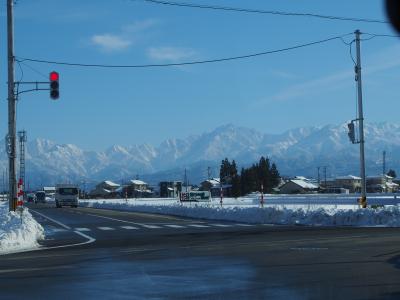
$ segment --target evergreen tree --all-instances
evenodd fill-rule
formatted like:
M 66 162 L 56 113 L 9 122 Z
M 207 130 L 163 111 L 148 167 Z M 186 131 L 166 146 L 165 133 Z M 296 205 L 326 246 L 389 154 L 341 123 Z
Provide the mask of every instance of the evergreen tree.
M 220 182 L 223 184 L 227 184 L 229 180 L 230 174 L 230 164 L 228 159 L 226 157 L 223 161 L 222 159 L 220 170 Z
M 240 196 L 241 196 L 241 180 L 240 176 L 236 174 L 232 179 L 232 196 L 236 198 Z
M 387 173 L 387 175 L 392 177 L 394 178 L 398 177 L 397 176 L 396 172 L 392 169 L 390 169 Z
M 275 163 L 273 163 L 271 167 L 271 182 L 272 188 L 277 187 L 279 185 L 280 181 L 280 175 Z

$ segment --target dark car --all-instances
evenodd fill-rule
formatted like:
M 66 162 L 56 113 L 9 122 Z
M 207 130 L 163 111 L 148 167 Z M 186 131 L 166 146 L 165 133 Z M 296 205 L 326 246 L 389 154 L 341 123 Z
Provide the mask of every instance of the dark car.
M 36 195 L 36 199 L 35 203 L 46 203 L 46 195 L 44 191 L 39 191 L 34 195 Z

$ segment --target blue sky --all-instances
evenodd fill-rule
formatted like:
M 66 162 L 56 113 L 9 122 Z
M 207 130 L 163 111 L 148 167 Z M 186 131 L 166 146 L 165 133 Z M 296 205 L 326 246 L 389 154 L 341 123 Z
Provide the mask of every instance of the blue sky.
M 23 93 L 18 105 L 18 129 L 27 129 L 29 139 L 40 137 L 50 139 L 60 143 L 72 143 L 89 150 L 102 150 L 113 144 L 128 145 L 143 143 L 157 144 L 169 137 L 183 137 L 208 131 L 227 123 L 254 128 L 263 132 L 278 133 L 291 128 L 344 122 L 355 117 L 355 86 L 353 68 L 348 46 L 338 40 L 288 52 L 239 61 L 181 67 L 139 69 L 115 69 L 79 68 L 31 63 L 22 64 L 24 81 L 45 80 L 51 70 L 60 72 L 60 100 L 52 101 L 47 92 Z M 138 64 L 167 63 L 233 56 L 287 47 L 352 32 L 356 29 L 369 33 L 394 34 L 389 25 L 332 21 L 320 19 L 226 12 L 155 5 L 139 0 L 84 0 L 19 0 L 15 8 L 15 56 L 51 60 L 101 64 Z M 400 41 L 395 38 L 376 38 L 362 43 L 362 52 L 365 117 L 367 121 L 399 122 L 399 109 Z M 276 1 L 191 0 L 192 3 L 212 4 L 270 10 L 276 10 L 379 19 L 385 20 L 382 0 L 357 1 L 283 0 Z M 0 135 L 5 135 L 7 125 L 6 80 L 5 15 L 6 1 L 2 0 L 0 14 L 2 20 L 0 57 L 3 57 L 0 76 L 2 80 L 0 115 Z M 16 65 L 16 78 L 21 78 L 21 72 Z

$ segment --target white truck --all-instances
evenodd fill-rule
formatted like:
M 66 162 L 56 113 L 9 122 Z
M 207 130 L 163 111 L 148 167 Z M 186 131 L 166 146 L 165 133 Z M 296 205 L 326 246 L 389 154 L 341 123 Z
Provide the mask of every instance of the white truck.
M 56 186 L 55 199 L 56 207 L 58 208 L 62 208 L 60 207 L 65 206 L 78 207 L 78 201 L 79 193 L 78 188 L 76 185 L 72 184 L 57 184 Z

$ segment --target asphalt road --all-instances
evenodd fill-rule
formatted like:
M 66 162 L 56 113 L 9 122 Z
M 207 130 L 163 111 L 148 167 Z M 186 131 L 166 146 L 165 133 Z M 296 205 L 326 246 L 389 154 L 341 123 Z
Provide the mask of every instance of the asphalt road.
M 0 299 L 228 299 L 400 299 L 400 228 L 330 228 L 274 226 L 264 225 L 249 226 L 245 224 L 179 218 L 159 215 L 81 208 L 74 209 L 68 208 L 57 209 L 49 205 L 31 206 L 33 215 L 46 228 L 46 238 L 40 250 L 0 256 Z

